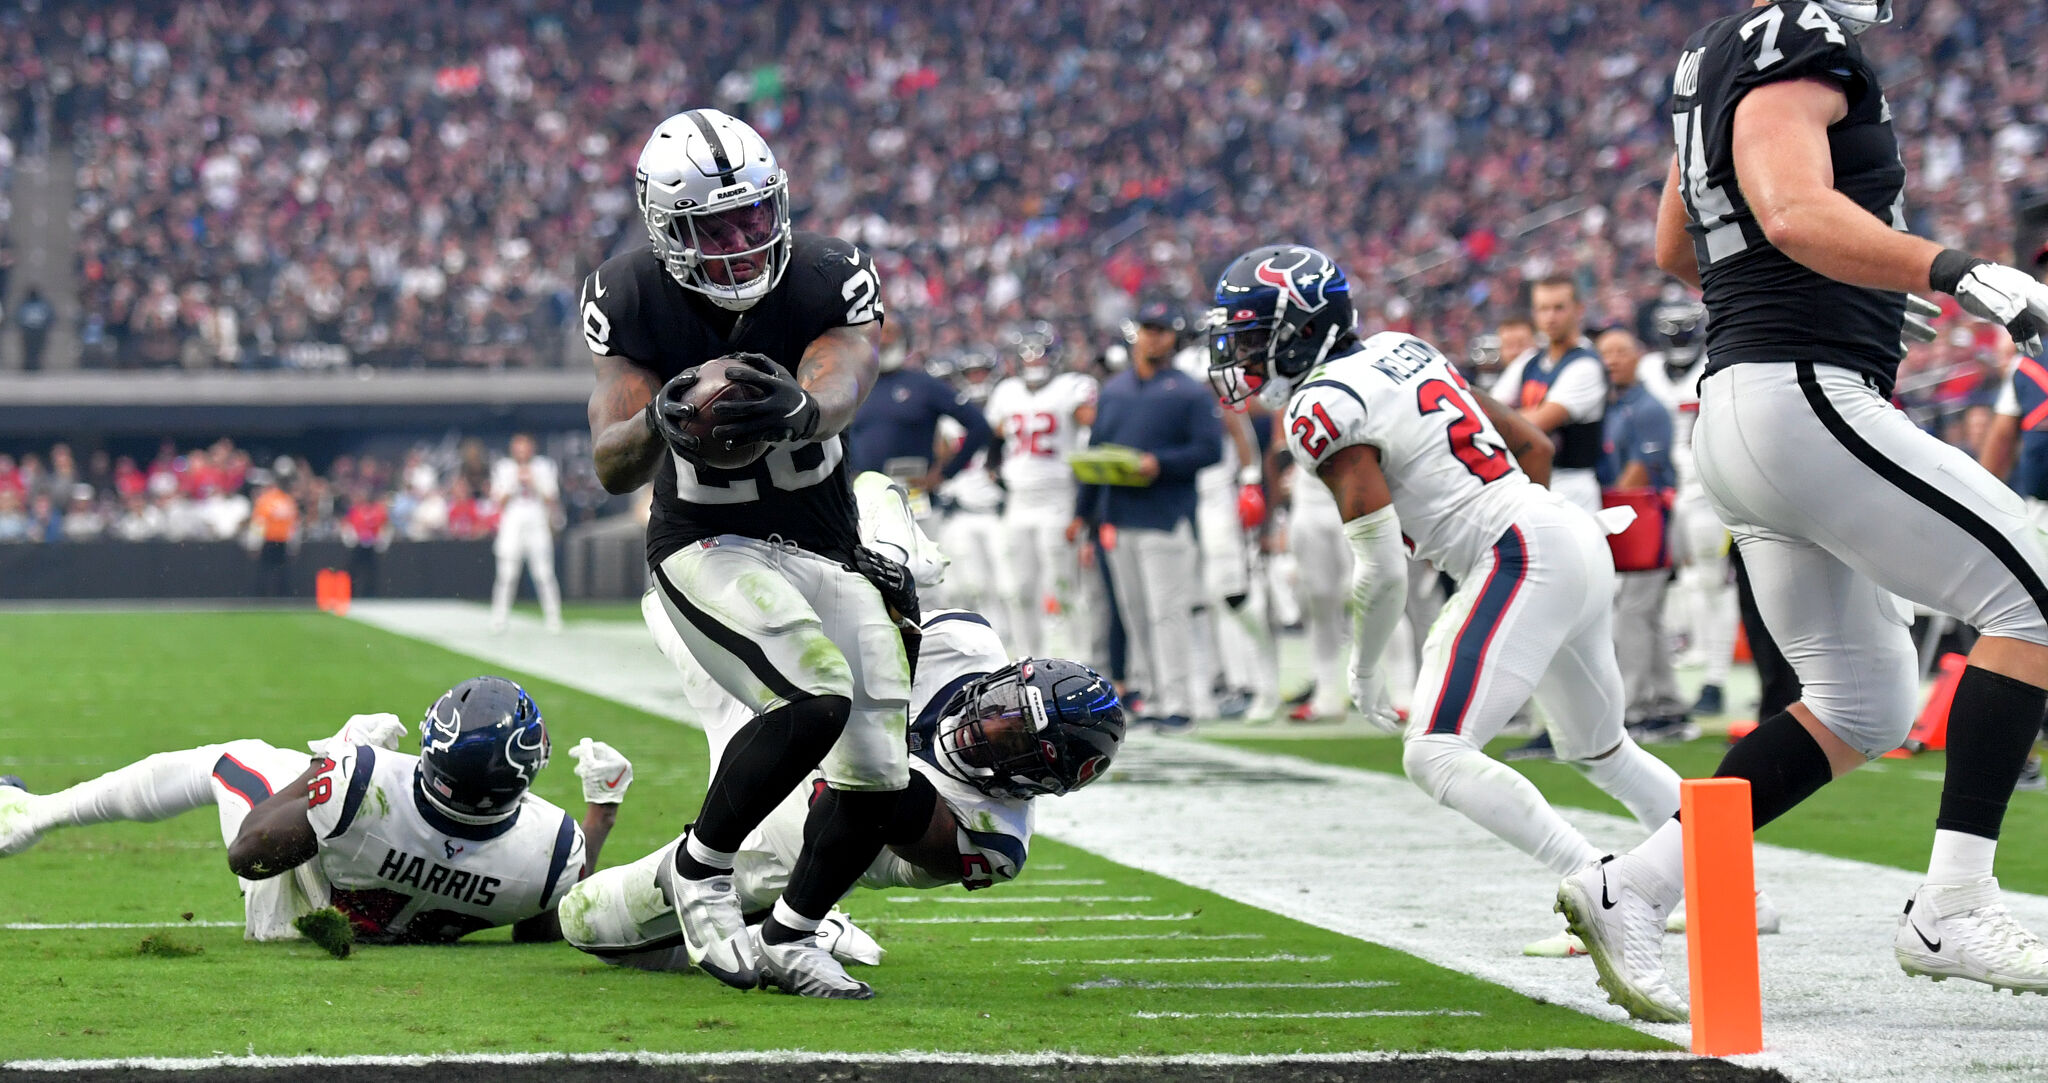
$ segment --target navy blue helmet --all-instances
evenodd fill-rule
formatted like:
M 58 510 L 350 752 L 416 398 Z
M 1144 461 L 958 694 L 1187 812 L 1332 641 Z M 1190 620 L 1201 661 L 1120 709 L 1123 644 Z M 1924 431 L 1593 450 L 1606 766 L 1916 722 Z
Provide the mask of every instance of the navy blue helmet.
M 1296 380 L 1317 366 L 1353 333 L 1355 316 L 1346 275 L 1330 256 L 1308 246 L 1281 244 L 1255 248 L 1234 260 L 1218 280 L 1213 304 L 1204 326 L 1211 345 L 1210 380 L 1219 397 L 1233 405 L 1258 394 L 1271 408 L 1281 409 Z
M 552 744 L 537 704 L 518 684 L 500 677 L 479 676 L 455 686 L 436 701 L 420 723 L 421 745 L 419 768 L 422 794 L 441 812 L 464 824 L 498 822 L 515 810 L 537 773 L 547 765 Z
M 946 772 L 993 797 L 1016 798 L 1066 794 L 1091 782 L 1105 773 L 1123 738 L 1126 724 L 1119 696 L 1107 680 L 1084 664 L 1062 659 L 1024 659 L 965 685 L 945 706 L 935 736 L 936 751 Z

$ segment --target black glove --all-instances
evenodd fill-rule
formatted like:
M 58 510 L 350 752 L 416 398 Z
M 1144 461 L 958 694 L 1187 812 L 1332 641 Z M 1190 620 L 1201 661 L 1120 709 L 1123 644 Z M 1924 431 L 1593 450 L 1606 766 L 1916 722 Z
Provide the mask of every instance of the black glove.
M 874 585 L 886 603 L 899 619 L 915 627 L 920 623 L 920 612 L 916 581 L 904 565 L 865 546 L 855 546 L 852 567 Z
M 642 415 L 650 432 L 663 441 L 676 453 L 695 462 L 699 449 L 699 440 L 683 427 L 696 416 L 696 408 L 682 401 L 698 379 L 698 373 L 694 368 L 680 373 L 668 381 L 649 402 Z
M 714 416 L 724 423 L 713 430 L 713 437 L 732 446 L 763 442 L 809 441 L 816 434 L 821 411 L 814 397 L 797 383 L 794 376 L 763 355 L 752 353 L 733 354 L 730 358 L 744 363 L 727 370 L 729 380 L 759 390 L 760 397 L 746 401 L 720 401 L 712 407 Z

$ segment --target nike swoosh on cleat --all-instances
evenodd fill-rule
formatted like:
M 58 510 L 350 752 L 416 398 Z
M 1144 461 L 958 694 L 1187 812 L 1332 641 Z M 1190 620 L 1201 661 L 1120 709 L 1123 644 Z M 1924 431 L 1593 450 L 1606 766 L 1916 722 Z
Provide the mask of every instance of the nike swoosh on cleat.
M 1941 951 L 1942 943 L 1938 940 L 1929 940 L 1914 922 L 1908 921 L 1909 925 L 1924 945 L 1930 950 L 1937 953 Z
M 1617 904 L 1610 899 L 1608 892 L 1608 886 L 1604 868 L 1603 867 L 1602 893 L 1601 900 L 1603 909 L 1611 910 Z

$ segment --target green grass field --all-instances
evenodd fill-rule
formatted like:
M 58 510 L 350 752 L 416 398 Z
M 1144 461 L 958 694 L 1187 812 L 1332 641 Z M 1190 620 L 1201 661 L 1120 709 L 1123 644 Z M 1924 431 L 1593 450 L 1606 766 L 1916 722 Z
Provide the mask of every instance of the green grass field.
M 562 945 L 512 946 L 501 931 L 449 948 L 365 948 L 339 962 L 305 945 L 244 943 L 237 928 L 0 930 L 9 979 L 0 1002 L 0 1049 L 8 1058 L 626 1050 L 1049 1051 L 1098 1054 L 1670 1048 L 1660 1040 L 1379 947 L 1301 924 L 1041 839 L 1020 882 L 973 896 L 954 891 L 855 896 L 846 908 L 890 949 L 871 1004 L 823 1003 L 732 991 L 700 975 L 652 975 L 609 968 Z M 383 709 L 414 718 L 445 688 L 484 669 L 476 660 L 316 613 L 5 614 L 0 620 L 0 773 L 20 774 L 39 792 L 63 787 L 158 751 L 249 737 L 288 747 L 331 734 L 350 713 Z M 169 822 L 56 831 L 27 853 L 0 862 L 0 923 L 238 921 L 241 911 L 212 815 L 204 809 Z M 678 832 L 702 795 L 704 739 L 684 726 L 540 680 L 526 682 L 546 711 L 558 752 L 584 735 L 612 742 L 636 761 L 636 781 L 606 851 L 606 865 L 634 859 Z M 1278 749 L 1385 769 L 1390 741 Z M 580 808 L 570 763 L 559 754 L 537 789 L 556 803 Z M 1192 915 L 1172 922 L 1084 921 L 1130 913 Z M 1107 902 L 1011 903 L 1004 900 L 1084 895 Z M 140 952 L 146 935 L 194 952 Z

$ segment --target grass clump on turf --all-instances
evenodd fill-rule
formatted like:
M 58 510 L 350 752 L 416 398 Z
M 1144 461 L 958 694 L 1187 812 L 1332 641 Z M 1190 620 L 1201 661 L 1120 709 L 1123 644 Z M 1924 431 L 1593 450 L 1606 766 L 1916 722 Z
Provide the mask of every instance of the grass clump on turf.
M 204 948 L 198 945 L 187 943 L 168 934 L 155 934 L 142 938 L 135 948 L 135 955 L 170 958 L 185 957 L 203 954 Z
M 330 907 L 301 916 L 294 921 L 294 926 L 301 935 L 338 959 L 349 958 L 355 939 L 354 925 L 335 908 Z

